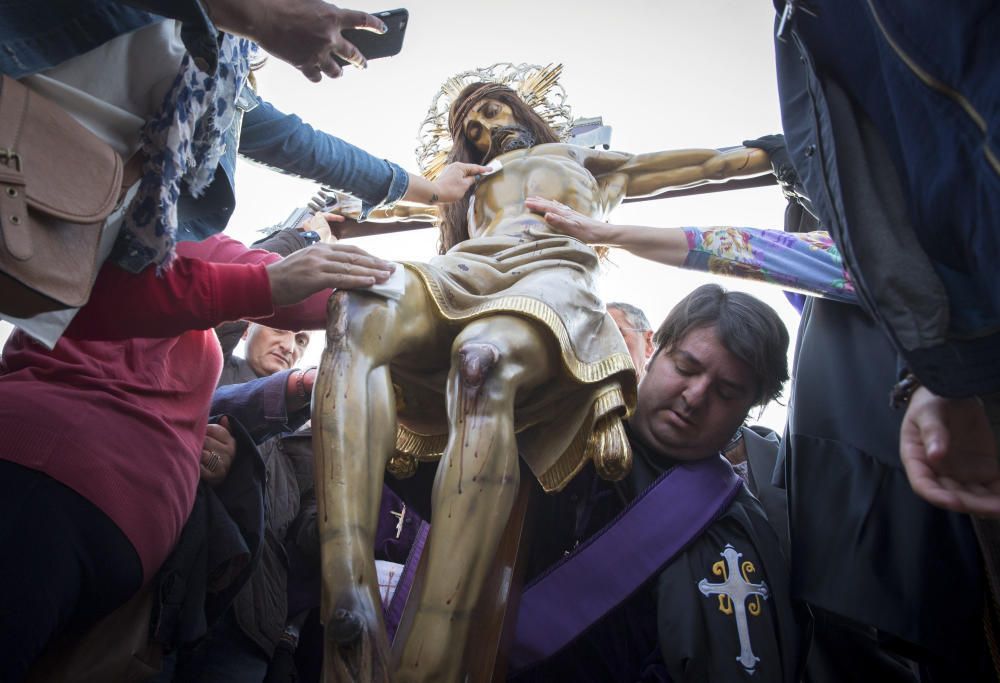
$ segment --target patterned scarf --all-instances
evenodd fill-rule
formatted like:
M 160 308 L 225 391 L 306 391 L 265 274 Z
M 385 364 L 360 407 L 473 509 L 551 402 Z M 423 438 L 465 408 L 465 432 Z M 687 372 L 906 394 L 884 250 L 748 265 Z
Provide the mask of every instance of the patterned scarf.
M 234 122 L 236 98 L 246 79 L 256 47 L 250 40 L 221 33 L 215 72 L 208 70 L 206 60 L 185 53 L 177 76 L 157 114 L 147 121 L 141 133 L 141 148 L 146 157 L 138 190 L 127 212 L 112 258 L 127 271 L 138 273 L 151 263 L 156 264 L 158 274 L 168 267 L 174 255 L 177 223 L 177 204 L 182 188 L 195 197 L 200 196 L 211 183 L 223 151 L 222 136 Z

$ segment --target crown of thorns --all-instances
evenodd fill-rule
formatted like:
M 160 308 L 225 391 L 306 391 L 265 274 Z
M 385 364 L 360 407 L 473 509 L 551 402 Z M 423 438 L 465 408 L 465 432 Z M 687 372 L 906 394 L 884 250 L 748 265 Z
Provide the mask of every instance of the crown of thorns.
M 431 105 L 418 133 L 419 145 L 415 151 L 419 168 L 426 177 L 433 179 L 440 173 L 453 146 L 453 136 L 449 126 L 449 116 L 452 105 L 465 87 L 473 83 L 497 84 L 509 87 L 550 126 L 559 138 L 564 140 L 568 135 L 572 120 L 570 107 L 566 103 L 566 92 L 558 81 L 562 71 L 562 64 L 544 66 L 527 64 L 498 63 L 488 67 L 462 72 L 447 79 L 433 99 Z

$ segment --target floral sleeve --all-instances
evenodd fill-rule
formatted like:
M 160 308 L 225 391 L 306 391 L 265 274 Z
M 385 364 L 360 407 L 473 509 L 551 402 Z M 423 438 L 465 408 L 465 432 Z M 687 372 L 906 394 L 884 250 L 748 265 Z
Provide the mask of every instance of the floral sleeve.
M 843 267 L 841 255 L 827 232 L 792 233 L 776 230 L 730 227 L 696 228 L 688 227 L 684 229 L 690 251 L 682 267 L 689 269 L 771 283 L 784 288 L 848 303 L 857 303 L 854 287 Z

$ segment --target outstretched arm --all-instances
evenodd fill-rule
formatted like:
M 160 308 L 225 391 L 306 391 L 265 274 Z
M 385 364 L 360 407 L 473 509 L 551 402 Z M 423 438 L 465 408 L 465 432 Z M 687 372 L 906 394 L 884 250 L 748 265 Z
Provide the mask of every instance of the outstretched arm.
M 551 200 L 529 198 L 525 204 L 530 210 L 542 214 L 553 229 L 588 243 L 622 248 L 640 257 L 675 267 L 764 282 L 849 303 L 857 303 L 853 287 L 844 270 L 839 253 L 828 234 L 820 231 L 811 233 L 788 233 L 777 230 L 729 227 L 695 228 L 661 228 L 609 224 L 589 217 Z
M 757 148 L 737 147 L 725 150 L 705 149 L 670 150 L 629 156 L 618 153 L 603 153 L 604 160 L 600 152 L 594 162 L 593 171 L 600 181 L 604 175 L 615 176 L 614 183 L 620 178 L 623 183 L 623 196 L 638 197 L 649 195 L 666 188 L 683 188 L 738 178 L 755 176 L 771 172 L 769 157 L 765 151 Z M 608 167 L 606 172 L 600 167 L 606 163 Z

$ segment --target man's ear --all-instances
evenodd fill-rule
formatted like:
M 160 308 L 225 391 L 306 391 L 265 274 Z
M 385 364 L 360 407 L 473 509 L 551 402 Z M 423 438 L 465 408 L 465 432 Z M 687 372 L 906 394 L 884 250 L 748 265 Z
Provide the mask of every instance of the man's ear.
M 645 358 L 647 362 L 653 354 L 655 350 L 655 346 L 653 340 L 653 330 L 647 330 L 642 333 L 643 337 Z

